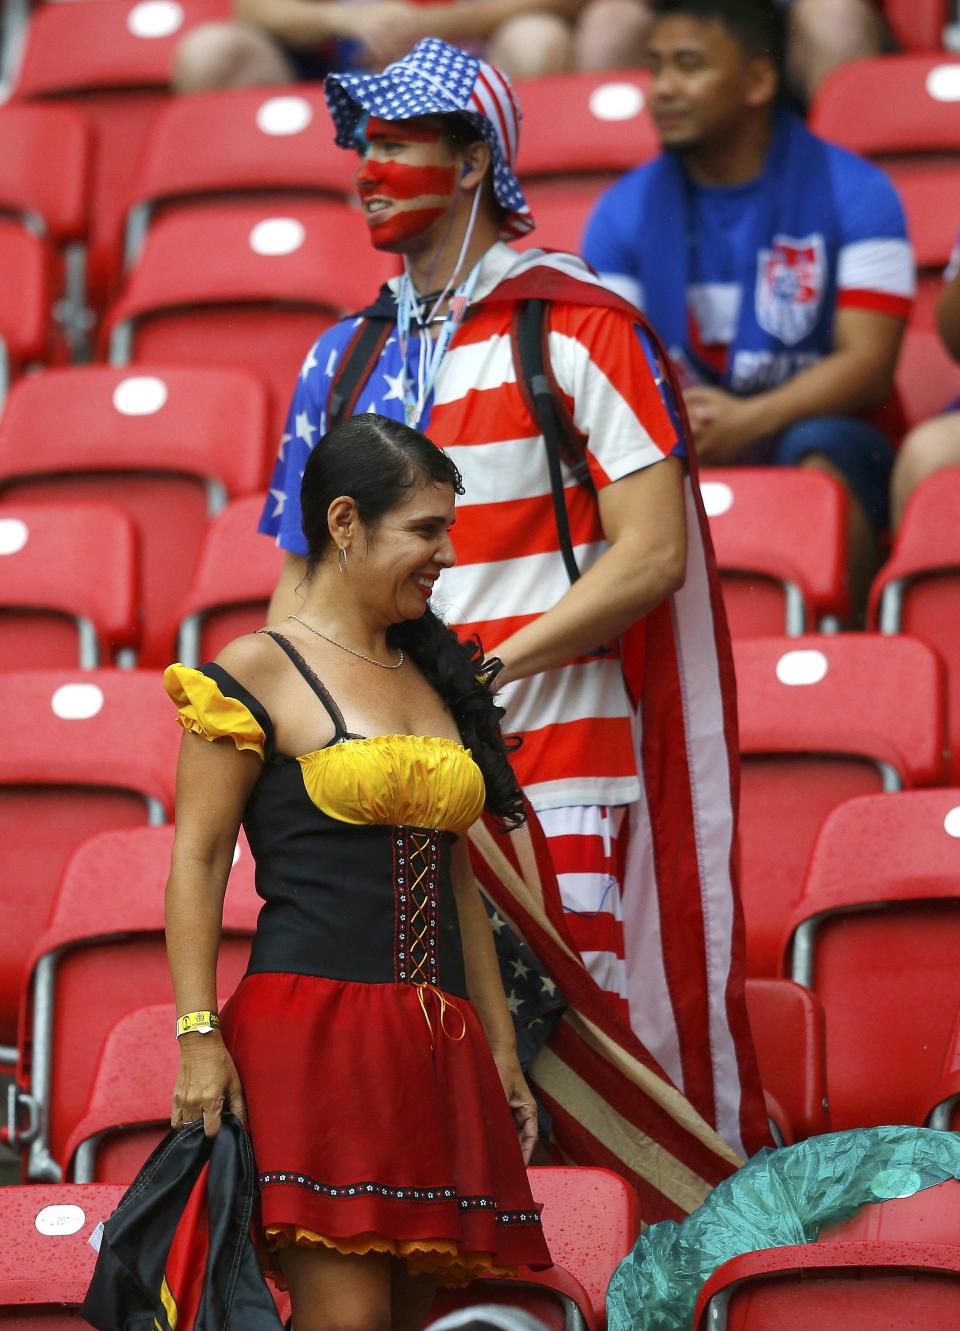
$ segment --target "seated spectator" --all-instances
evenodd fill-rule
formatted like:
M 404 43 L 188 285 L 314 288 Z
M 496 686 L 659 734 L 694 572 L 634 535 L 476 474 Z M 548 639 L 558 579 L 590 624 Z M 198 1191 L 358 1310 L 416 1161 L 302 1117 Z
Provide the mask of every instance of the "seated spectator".
M 774 0 L 659 0 L 646 49 L 651 71 L 650 108 L 664 151 L 654 162 L 629 173 L 603 194 L 588 225 L 583 254 L 613 288 L 641 306 L 662 334 L 682 372 L 699 456 L 704 463 L 798 465 L 823 470 L 842 483 L 851 495 L 851 574 L 855 603 L 863 596 L 876 558 L 875 535 L 887 525 L 888 488 L 900 413 L 893 397 L 894 370 L 914 288 L 914 268 L 901 205 L 893 186 L 875 166 L 810 134 L 779 100 L 784 54 L 784 15 Z
M 380 68 L 402 56 L 420 38 L 434 36 L 466 46 L 483 45 L 488 58 L 505 67 L 513 78 L 526 78 L 573 68 L 577 61 L 574 32 L 581 22 L 587 24 L 589 49 L 627 49 L 638 51 L 643 28 L 643 7 L 634 0 L 475 0 L 459 4 L 454 0 L 372 0 L 233 0 L 233 20 L 206 24 L 192 30 L 179 45 L 173 83 L 177 92 L 188 93 L 226 87 L 243 87 L 305 80 L 320 81 L 331 69 Z M 592 14 L 599 9 L 603 37 Z
M 891 491 L 891 522 L 894 529 L 899 527 L 907 502 L 914 488 L 928 476 L 945 467 L 960 466 L 960 400 L 955 400 L 942 414 L 920 424 L 908 434 L 898 454 L 894 470 Z M 941 294 L 937 307 L 937 324 L 942 341 L 953 358 L 960 362 L 960 239 L 959 237 L 945 275 L 947 284 Z

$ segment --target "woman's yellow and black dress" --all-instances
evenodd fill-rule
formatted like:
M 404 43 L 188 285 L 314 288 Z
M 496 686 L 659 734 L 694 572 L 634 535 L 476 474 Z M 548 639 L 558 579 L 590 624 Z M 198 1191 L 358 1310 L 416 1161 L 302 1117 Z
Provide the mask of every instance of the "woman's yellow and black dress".
M 463 954 L 451 878 L 451 847 L 483 810 L 484 781 L 468 750 L 450 739 L 403 735 L 359 737 L 348 734 L 336 704 L 290 642 L 271 632 L 328 712 L 336 730 L 330 744 L 294 758 L 276 751 L 270 717 L 261 703 L 218 665 L 168 667 L 164 681 L 185 729 L 259 753 L 264 765 L 242 819 L 256 865 L 257 892 L 264 898 L 246 975 L 221 1014 L 222 1030 L 241 1077 L 260 1182 L 264 1252 L 292 1243 L 327 1246 L 346 1253 L 387 1252 L 405 1258 L 411 1272 L 436 1272 L 453 1284 L 494 1268 L 550 1265 L 537 1206 L 532 1200 L 512 1117 L 477 1015 L 467 998 Z

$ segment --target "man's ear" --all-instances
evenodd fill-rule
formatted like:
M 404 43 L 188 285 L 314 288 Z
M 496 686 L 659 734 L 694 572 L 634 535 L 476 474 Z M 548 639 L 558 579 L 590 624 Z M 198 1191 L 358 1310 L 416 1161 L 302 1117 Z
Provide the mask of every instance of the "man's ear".
M 458 182 L 460 188 L 471 193 L 481 184 L 490 170 L 492 159 L 491 151 L 488 144 L 483 140 L 479 140 L 468 145 L 464 152 L 464 159 Z
M 745 72 L 746 105 L 756 109 L 761 109 L 772 104 L 778 95 L 781 79 L 780 73 L 773 61 L 767 56 L 757 56 L 748 62 Z

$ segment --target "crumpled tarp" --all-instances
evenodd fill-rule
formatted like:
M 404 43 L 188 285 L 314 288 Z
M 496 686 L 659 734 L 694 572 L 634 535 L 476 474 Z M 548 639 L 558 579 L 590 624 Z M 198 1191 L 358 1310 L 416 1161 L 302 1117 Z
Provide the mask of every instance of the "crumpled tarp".
M 785 1148 L 760 1150 L 738 1172 L 715 1187 L 700 1207 L 682 1222 L 666 1221 L 650 1226 L 614 1272 L 607 1294 L 608 1331 L 691 1331 L 696 1302 L 703 1283 L 728 1259 L 756 1250 L 815 1242 L 822 1228 L 849 1218 L 865 1205 L 911 1194 L 960 1176 L 960 1134 L 903 1126 L 891 1126 L 824 1134 Z

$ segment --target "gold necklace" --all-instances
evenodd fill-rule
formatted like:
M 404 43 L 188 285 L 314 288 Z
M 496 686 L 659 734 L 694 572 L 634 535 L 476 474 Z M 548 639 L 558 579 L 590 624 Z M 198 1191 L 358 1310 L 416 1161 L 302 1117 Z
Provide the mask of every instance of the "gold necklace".
M 361 652 L 351 648 L 331 637 L 325 634 L 296 615 L 292 614 L 287 617 L 300 624 L 309 631 L 345 651 L 380 668 L 391 670 L 399 669 L 404 664 L 404 654 L 402 649 L 398 649 L 399 659 L 395 664 L 385 663 L 370 657 Z

